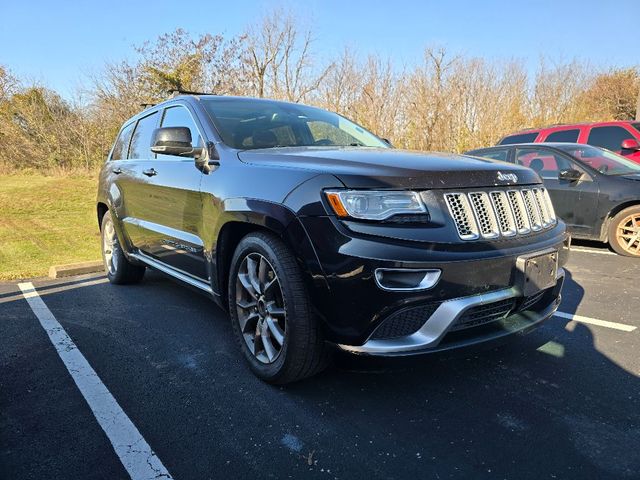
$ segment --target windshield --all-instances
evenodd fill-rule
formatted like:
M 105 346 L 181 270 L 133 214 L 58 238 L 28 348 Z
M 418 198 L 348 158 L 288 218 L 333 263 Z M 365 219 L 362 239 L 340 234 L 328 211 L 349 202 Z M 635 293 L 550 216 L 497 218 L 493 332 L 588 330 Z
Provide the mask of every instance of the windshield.
M 315 146 L 337 146 L 380 147 L 389 148 L 388 144 L 363 128 L 339 115 L 317 108 L 281 102 L 246 98 L 202 98 L 202 103 L 211 117 L 225 144 L 238 149 L 252 149 L 282 147 Z
M 606 175 L 640 174 L 640 164 L 635 163 L 619 155 L 604 149 L 585 145 L 568 144 L 556 147 L 570 154 L 582 163 L 591 167 Z

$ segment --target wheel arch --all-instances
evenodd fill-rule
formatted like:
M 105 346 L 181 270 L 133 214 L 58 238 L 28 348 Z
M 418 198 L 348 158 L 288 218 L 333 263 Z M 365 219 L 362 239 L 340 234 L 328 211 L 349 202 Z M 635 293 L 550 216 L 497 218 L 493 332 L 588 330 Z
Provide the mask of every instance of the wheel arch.
M 102 202 L 98 202 L 96 208 L 97 217 L 98 223 L 99 228 L 101 229 L 102 223 L 102 219 L 109 209 L 109 208 L 106 203 Z
M 311 289 L 315 278 L 320 274 L 324 284 L 324 274 L 321 269 L 315 250 L 302 224 L 294 213 L 283 205 L 262 201 L 246 202 L 251 206 L 251 210 L 232 211 L 228 210 L 223 214 L 227 220 L 220 226 L 211 255 L 211 277 L 213 290 L 218 293 L 220 302 L 224 308 L 228 308 L 227 290 L 228 286 L 228 278 L 233 255 L 237 246 L 246 235 L 256 232 L 264 232 L 273 234 L 281 240 L 291 249 L 303 272 L 305 281 Z
M 621 203 L 612 208 L 608 213 L 601 227 L 600 237 L 601 241 L 605 242 L 609 242 L 608 234 L 611 221 L 614 217 L 622 211 L 628 208 L 636 206 L 640 206 L 640 200 L 631 200 L 626 202 Z

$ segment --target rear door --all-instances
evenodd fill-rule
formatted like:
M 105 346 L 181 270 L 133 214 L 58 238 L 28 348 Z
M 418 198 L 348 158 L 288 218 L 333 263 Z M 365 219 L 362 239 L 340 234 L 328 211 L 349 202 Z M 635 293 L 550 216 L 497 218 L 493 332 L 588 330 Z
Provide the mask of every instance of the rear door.
M 155 232 L 147 227 L 149 210 L 152 204 L 153 190 L 148 176 L 143 173 L 152 167 L 155 156 L 150 150 L 150 146 L 152 134 L 158 124 L 160 115 L 158 111 L 153 111 L 137 120 L 134 124 L 129 147 L 126 168 L 121 174 L 121 190 L 123 207 L 125 214 L 122 218 L 125 233 L 133 247 L 140 252 L 148 254 L 151 250 L 154 240 Z
M 578 142 L 580 131 L 578 128 L 572 128 L 570 129 L 556 130 L 546 135 L 546 137 L 541 141 L 546 142 L 555 142 L 570 143 L 574 143 Z
M 594 234 L 593 230 L 597 215 L 599 190 L 597 181 L 575 162 L 565 155 L 544 147 L 517 147 L 515 154 L 515 162 L 533 169 L 540 175 L 551 197 L 556 214 L 565 221 L 571 232 L 577 236 L 584 237 L 590 237 Z M 559 179 L 559 172 L 566 169 L 573 169 L 581 171 L 583 175 L 582 179 L 576 182 L 571 182 Z

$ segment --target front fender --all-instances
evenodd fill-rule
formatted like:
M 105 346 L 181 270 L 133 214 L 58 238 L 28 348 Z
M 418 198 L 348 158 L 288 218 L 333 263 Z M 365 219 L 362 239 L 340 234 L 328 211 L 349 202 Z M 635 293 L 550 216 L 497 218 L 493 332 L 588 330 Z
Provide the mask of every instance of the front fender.
M 205 221 L 204 227 L 209 268 L 212 288 L 217 295 L 224 300 L 231 257 L 240 239 L 251 231 L 269 231 L 280 237 L 292 251 L 303 273 L 303 278 L 312 296 L 317 289 L 328 289 L 324 274 L 312 243 L 303 225 L 293 211 L 281 204 L 257 199 L 232 198 L 222 202 L 219 222 L 210 225 Z

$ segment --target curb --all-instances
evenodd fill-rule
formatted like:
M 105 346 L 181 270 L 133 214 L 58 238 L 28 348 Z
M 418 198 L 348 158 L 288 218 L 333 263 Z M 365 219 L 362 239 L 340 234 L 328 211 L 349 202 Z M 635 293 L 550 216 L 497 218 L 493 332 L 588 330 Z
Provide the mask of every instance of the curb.
M 88 262 L 82 262 L 78 263 L 54 266 L 51 266 L 49 270 L 49 277 L 54 279 L 57 278 L 65 277 L 98 272 L 104 271 L 104 265 L 102 261 L 92 261 Z

